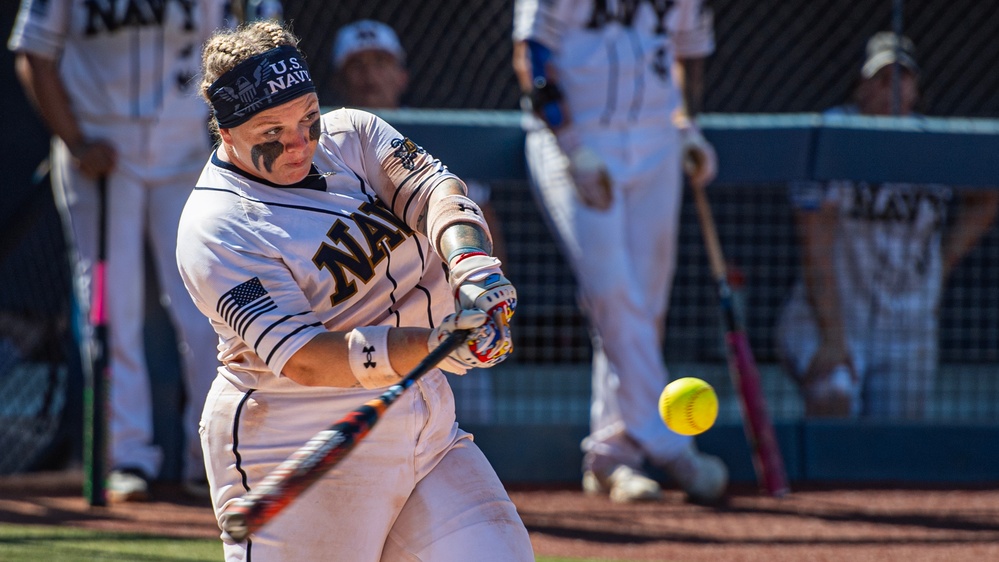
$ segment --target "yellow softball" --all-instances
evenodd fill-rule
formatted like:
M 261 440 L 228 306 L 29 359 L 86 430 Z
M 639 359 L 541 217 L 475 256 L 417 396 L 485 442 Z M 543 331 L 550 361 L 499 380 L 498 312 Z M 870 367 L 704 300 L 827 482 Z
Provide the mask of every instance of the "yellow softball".
M 677 433 L 685 435 L 696 435 L 702 433 L 712 427 L 717 417 L 718 411 L 718 399 L 713 387 L 703 380 L 691 376 L 674 380 L 665 387 L 659 399 L 659 408 L 660 414 L 667 427 Z

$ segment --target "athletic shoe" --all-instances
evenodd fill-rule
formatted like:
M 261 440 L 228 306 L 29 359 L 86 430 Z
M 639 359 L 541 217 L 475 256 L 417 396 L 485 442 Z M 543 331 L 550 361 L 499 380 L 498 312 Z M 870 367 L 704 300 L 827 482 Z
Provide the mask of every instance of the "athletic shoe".
M 111 471 L 106 481 L 106 489 L 107 499 L 111 502 L 145 501 L 149 499 L 149 482 L 147 477 L 141 470 L 134 468 L 124 468 Z
M 210 487 L 207 479 L 203 478 L 201 479 L 185 480 L 182 485 L 183 490 L 189 497 L 200 499 L 210 499 Z
M 693 445 L 676 459 L 661 466 L 686 494 L 689 501 L 696 503 L 716 503 L 724 496 L 728 481 L 728 471 L 723 461 L 718 457 L 700 452 L 697 447 Z
M 616 503 L 626 503 L 658 500 L 662 498 L 662 491 L 659 483 L 640 471 L 625 465 L 618 465 L 608 474 L 604 475 L 592 470 L 585 470 L 583 478 L 583 488 L 586 495 L 608 494 L 611 500 Z

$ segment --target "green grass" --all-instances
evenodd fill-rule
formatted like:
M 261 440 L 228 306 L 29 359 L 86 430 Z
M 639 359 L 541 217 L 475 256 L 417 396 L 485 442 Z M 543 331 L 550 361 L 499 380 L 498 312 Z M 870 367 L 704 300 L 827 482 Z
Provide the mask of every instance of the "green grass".
M 146 562 L 219 562 L 223 561 L 221 542 L 216 539 L 181 539 L 142 534 L 120 533 L 65 527 L 36 526 L 0 524 L 0 559 L 4 562 L 36 562 L 45 561 L 78 562 L 113 561 Z M 597 562 L 588 559 L 539 557 L 536 562 Z
M 180 539 L 140 534 L 116 533 L 75 528 L 14 525 L 0 525 L 0 560 L 7 562 L 35 562 L 42 561 L 79 562 L 103 561 L 158 562 L 220 562 L 222 558 L 221 542 L 213 539 Z

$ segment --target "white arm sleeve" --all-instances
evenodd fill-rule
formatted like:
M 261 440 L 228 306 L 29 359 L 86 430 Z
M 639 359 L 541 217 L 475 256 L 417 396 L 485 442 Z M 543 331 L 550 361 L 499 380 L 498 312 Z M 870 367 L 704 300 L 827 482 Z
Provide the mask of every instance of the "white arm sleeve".
M 45 2 L 34 0 L 23 0 L 15 24 L 8 42 L 9 50 L 29 52 L 45 58 L 55 60 L 61 56 L 68 30 L 71 2 L 67 0 L 49 0 Z
M 677 58 L 705 58 L 714 52 L 715 46 L 713 15 L 712 11 L 705 5 L 703 0 L 681 0 L 675 7 L 671 19 L 673 40 Z
M 548 47 L 553 50 L 557 50 L 561 42 L 569 16 L 564 8 L 565 2 L 545 0 L 516 0 L 514 5 L 513 36 L 514 41 L 532 39 Z

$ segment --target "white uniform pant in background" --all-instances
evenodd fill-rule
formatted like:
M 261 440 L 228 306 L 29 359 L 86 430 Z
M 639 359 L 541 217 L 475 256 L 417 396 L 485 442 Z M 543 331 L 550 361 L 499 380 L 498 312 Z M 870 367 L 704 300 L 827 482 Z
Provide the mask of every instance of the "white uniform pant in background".
M 939 360 L 939 333 L 937 316 L 929 305 L 926 310 L 877 314 L 872 307 L 863 314 L 851 314 L 850 310 L 861 310 L 855 306 L 844 311 L 844 322 L 848 328 L 848 346 L 859 378 L 854 389 L 851 413 L 855 415 L 915 420 L 925 417 L 929 397 L 934 390 Z M 800 284 L 794 288 L 792 296 L 780 314 L 777 329 L 778 352 L 787 371 L 800 382 L 818 349 L 820 335 L 812 309 L 806 299 L 804 286 Z
M 548 128 L 528 132 L 526 143 L 527 160 L 535 193 L 579 284 L 581 305 L 593 332 L 593 354 L 591 432 L 582 444 L 591 468 L 602 469 L 621 462 L 637 468 L 646 458 L 657 464 L 669 463 L 689 445 L 691 438 L 673 433 L 664 425 L 658 413 L 658 397 L 670 378 L 663 360 L 663 337 L 668 300 L 676 265 L 676 251 L 682 190 L 676 131 L 658 131 L 654 136 L 640 130 L 600 131 L 599 135 L 582 134 L 582 141 L 604 158 L 614 183 L 613 204 L 603 212 L 585 206 L 577 195 L 567 169 L 568 163 Z
M 355 450 L 247 541 L 235 543 L 223 533 L 225 558 L 228 562 L 258 560 L 295 562 L 309 560 L 364 562 L 391 561 L 476 562 L 509 562 L 535 560 L 527 531 L 492 467 L 470 437 L 455 424 L 453 396 L 441 371 L 431 372 L 399 397 Z M 302 387 L 286 379 L 264 390 L 242 391 L 220 375 L 212 387 L 204 411 L 202 437 L 216 514 L 255 486 L 274 468 L 315 435 L 349 412 L 382 392 L 377 390 Z
M 106 296 L 110 352 L 109 414 L 111 467 L 136 467 L 154 479 L 159 474 L 163 454 L 153 442 L 153 399 L 144 348 L 145 268 L 144 255 L 148 246 L 158 277 L 161 299 L 169 314 L 178 342 L 186 401 L 182 421 L 185 433 L 184 479 L 198 479 L 204 475 L 204 467 L 197 430 L 204 398 L 217 372 L 217 336 L 208 321 L 195 306 L 182 282 L 176 263 L 176 234 L 181 211 L 198 178 L 198 170 L 155 182 L 141 180 L 124 165 L 108 178 Z M 57 208 L 69 231 L 77 299 L 84 319 L 89 317 L 92 271 L 98 252 L 98 196 L 96 182 L 82 176 L 74 165 L 64 143 L 56 139 L 52 145 L 53 186 Z

